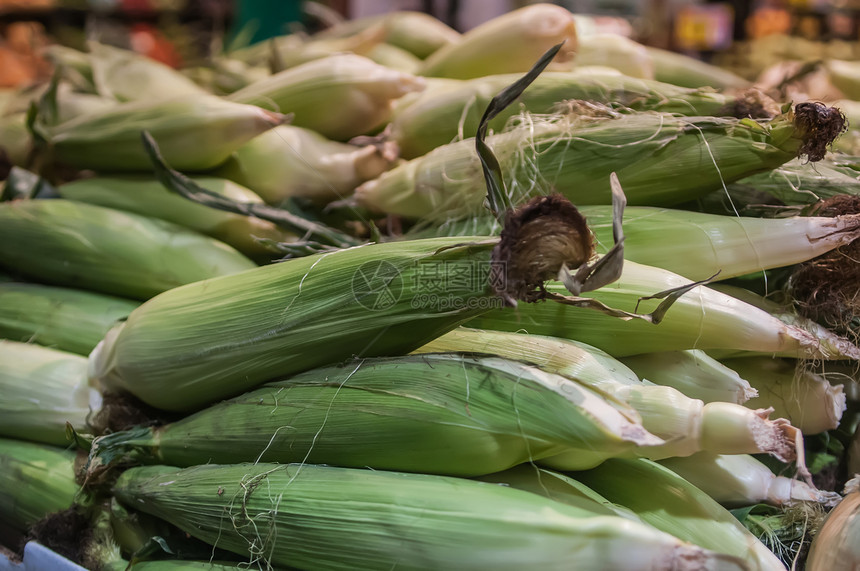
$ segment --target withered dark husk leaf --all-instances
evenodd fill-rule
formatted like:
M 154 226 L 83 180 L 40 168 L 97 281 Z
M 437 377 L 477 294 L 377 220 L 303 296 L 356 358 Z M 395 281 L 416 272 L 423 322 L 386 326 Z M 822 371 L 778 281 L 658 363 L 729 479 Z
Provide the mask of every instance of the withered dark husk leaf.
M 496 287 L 496 292 L 510 305 L 515 305 L 516 300 L 535 302 L 546 298 L 545 281 L 556 278 L 562 266 L 576 268 L 587 262 L 594 253 L 593 237 L 584 217 L 572 203 L 560 194 L 534 197 L 522 206 L 508 212 L 499 242 L 494 249 L 492 255 L 493 264 L 503 267 L 507 278 Z

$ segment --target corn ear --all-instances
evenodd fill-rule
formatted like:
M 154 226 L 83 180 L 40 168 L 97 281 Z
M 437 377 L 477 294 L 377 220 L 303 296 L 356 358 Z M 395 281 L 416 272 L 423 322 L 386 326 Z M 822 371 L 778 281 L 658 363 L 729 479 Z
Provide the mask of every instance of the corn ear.
M 824 67 L 827 72 L 830 82 L 844 94 L 846 99 L 853 100 L 860 100 L 860 66 L 854 61 L 850 61 L 835 59 L 830 59 L 824 63 Z
M 834 217 L 798 217 L 774 219 L 725 216 L 642 206 L 627 208 L 624 213 L 625 259 L 670 270 L 694 281 L 703 280 L 718 273 L 721 280 L 803 262 L 850 243 L 860 236 L 860 214 Z M 612 246 L 612 214 L 609 206 L 585 206 L 580 209 L 594 233 L 598 251 L 605 252 Z
M 646 522 L 681 539 L 710 550 L 742 558 L 750 569 L 765 570 L 783 570 L 784 566 L 769 549 L 754 536 L 729 512 L 703 492 L 665 467 L 647 460 L 629 460 L 613 459 L 592 470 L 571 475 L 611 501 L 630 509 Z
M 700 350 L 692 350 L 642 354 L 625 357 L 620 360 L 635 372 L 639 377 L 660 385 L 673 387 L 690 398 L 699 399 L 706 403 L 713 402 L 724 402 L 742 404 L 759 394 L 754 388 L 734 371 Z
M 616 357 L 654 352 L 693 349 L 726 349 L 765 352 L 793 357 L 839 359 L 860 357 L 860 349 L 849 344 L 838 347 L 825 346 L 813 335 L 799 328 L 786 324 L 769 314 L 741 301 L 703 286 L 698 286 L 679 298 L 656 328 L 639 320 L 624 321 L 579 308 L 558 304 L 539 304 L 523 305 L 515 312 L 493 310 L 471 320 L 469 327 L 507 331 L 519 331 L 576 340 L 599 348 Z M 648 311 L 654 307 L 653 299 L 639 302 L 640 298 L 690 283 L 671 272 L 626 261 L 622 276 L 617 282 L 585 295 L 601 301 L 611 307 L 632 311 L 639 305 L 639 311 Z M 547 290 L 559 293 L 566 291 L 560 284 L 550 283 Z
M 570 115 L 548 119 L 526 116 L 521 125 L 486 139 L 501 165 L 512 203 L 556 189 L 577 205 L 611 204 L 610 173 L 616 172 L 630 205 L 668 206 L 689 201 L 731 182 L 789 161 L 818 138 L 802 126 L 810 113 L 819 113 L 805 106 L 799 116 L 790 111 L 767 122 L 721 117 L 683 117 L 658 113 L 614 114 L 604 109 L 599 114 L 610 113 L 611 117 L 592 118 Z M 408 161 L 357 188 L 356 203 L 374 211 L 437 222 L 483 214 L 483 176 L 473 139 L 468 139 L 439 147 L 424 156 Z M 818 158 L 825 146 L 809 151 Z M 827 111 L 830 120 L 838 122 L 838 117 Z
M 25 166 L 33 146 L 32 139 L 26 125 L 26 117 L 24 113 L 17 114 L 0 117 L 0 165 L 7 163 L 12 166 Z
M 135 176 L 116 177 L 98 177 L 73 181 L 58 187 L 61 197 L 71 200 L 115 209 L 164 220 L 199 232 L 221 241 L 255 260 L 269 261 L 277 255 L 261 243 L 260 239 L 282 242 L 296 241 L 296 236 L 276 226 L 271 222 L 251 216 L 246 216 L 212 208 L 193 202 L 169 191 L 156 180 L 149 177 Z M 234 201 L 244 203 L 261 203 L 262 199 L 252 191 L 229 180 L 209 176 L 192 178 L 195 182 L 204 188 Z
M 43 200 L 37 199 L 0 203 L 0 264 L 37 279 L 56 284 L 78 287 L 126 297 L 144 299 L 183 284 L 254 268 L 255 264 L 227 245 L 167 222 L 107 208 L 60 199 Z
M 684 543 L 651 528 L 617 517 L 603 516 L 508 487 L 447 477 L 303 465 L 246 464 L 231 466 L 208 465 L 182 469 L 163 467 L 144 467 L 127 470 L 114 485 L 114 494 L 122 501 L 171 522 L 192 535 L 238 553 L 266 561 L 269 565 L 326 569 L 386 569 L 395 566 L 404 569 L 446 568 L 475 569 L 568 568 L 574 560 L 580 569 L 741 569 L 742 563 Z
M 860 195 L 860 173 L 849 167 L 844 167 L 830 157 L 813 165 L 799 159 L 793 160 L 775 169 L 741 179 L 728 187 L 730 192 L 740 189 L 752 189 L 768 193 L 786 205 L 806 205 L 841 194 Z M 838 104 L 833 105 L 838 108 Z
M 678 457 L 661 460 L 660 463 L 706 493 L 720 504 L 730 506 L 747 506 L 764 502 L 778 506 L 787 506 L 800 502 L 815 502 L 830 507 L 839 502 L 839 493 L 820 490 L 800 480 L 775 475 L 768 467 L 752 456 L 743 454 L 731 455 L 720 455 L 707 452 L 700 452 L 688 457 Z
M 294 114 L 293 125 L 313 130 L 330 139 L 345 140 L 370 132 L 374 128 L 387 122 L 390 116 L 392 101 L 408 93 L 424 89 L 424 79 L 381 66 L 366 58 L 352 54 L 341 54 L 312 61 L 278 73 L 227 96 L 228 101 L 250 104 L 280 112 Z
M 388 43 L 380 43 L 365 54 L 371 60 L 381 65 L 407 73 L 415 75 L 419 73 L 422 65 L 421 60 L 408 51 Z
M 116 322 L 128 316 L 139 304 L 133 301 L 111 296 L 78 290 L 28 283 L 0 282 L 0 337 L 21 342 L 33 342 L 60 350 L 87 356 Z
M 837 428 L 846 408 L 846 398 L 840 385 L 832 385 L 823 377 L 803 368 L 794 360 L 776 359 L 761 356 L 721 360 L 723 364 L 734 370 L 757 390 L 760 395 L 745 404 L 750 407 L 773 407 L 776 415 L 788 419 L 806 434 L 815 434 Z
M 806 568 L 810 571 L 825 571 L 833 569 L 856 569 L 860 562 L 860 509 L 860 490 L 858 490 L 858 475 L 846 484 L 846 497 L 828 515 L 821 528 L 812 541 L 807 559 Z
M 394 11 L 381 15 L 354 19 L 340 23 L 317 34 L 320 38 L 336 38 L 349 37 L 369 28 L 381 25 L 386 29 L 385 42 L 411 53 L 418 58 L 424 59 L 439 49 L 460 39 L 460 34 L 439 20 L 423 12 L 407 11 Z
M 234 103 L 212 96 L 195 96 L 153 101 L 144 100 L 115 105 L 99 113 L 90 113 L 53 127 L 43 128 L 41 133 L 49 143 L 57 160 L 81 169 L 92 169 L 106 171 L 149 171 L 153 168 L 141 142 L 141 131 L 148 130 L 158 143 L 165 158 L 172 167 L 181 170 L 198 171 L 211 169 L 226 161 L 232 152 L 256 136 L 282 123 L 284 116 L 251 106 Z
M 420 272 L 435 271 L 444 276 L 445 264 L 466 269 L 474 278 L 481 269 L 490 270 L 489 251 L 493 244 L 463 246 L 460 239 L 441 239 L 364 246 L 301 258 L 176 289 L 156 297 L 133 312 L 125 323 L 112 330 L 90 357 L 90 377 L 107 388 L 129 391 L 148 404 L 168 410 L 194 410 L 221 399 L 236 395 L 266 381 L 358 356 L 396 355 L 406 353 L 490 307 L 500 306 L 483 277 L 475 277 L 465 288 L 431 300 L 422 288 Z
M 539 3 L 512 11 L 492 19 L 467 32 L 456 41 L 437 50 L 425 60 L 421 74 L 427 76 L 466 79 L 493 74 L 527 72 L 546 51 L 557 44 L 565 42 L 556 59 L 559 63 L 573 58 L 577 45 L 576 29 L 572 14 L 564 8 L 550 4 Z
M 648 52 L 654 64 L 654 78 L 660 81 L 690 88 L 709 87 L 722 90 L 727 89 L 744 89 L 750 86 L 750 82 L 729 71 L 682 54 L 652 47 L 646 47 Z
M 733 115 L 742 107 L 748 106 L 744 99 L 705 90 L 696 90 L 585 68 L 567 72 L 544 71 L 518 98 L 519 105 L 511 105 L 492 120 L 488 126 L 499 133 L 510 120 L 522 111 L 540 114 L 563 110 L 568 100 L 584 100 L 637 111 L 651 110 L 692 116 Z M 389 137 L 397 143 L 404 158 L 411 159 L 425 154 L 440 146 L 475 135 L 485 109 L 493 97 L 518 79 L 520 74 L 488 75 L 458 83 L 437 85 L 430 82 L 426 90 L 396 106 Z M 757 117 L 776 115 L 776 104 L 761 95 L 758 111 L 751 108 L 743 111 Z
M 0 522 L 20 532 L 27 532 L 32 525 L 47 515 L 71 507 L 79 488 L 75 480 L 75 452 L 40 444 L 0 438 Z
M 207 92 L 181 73 L 162 63 L 130 50 L 121 49 L 95 42 L 88 42 L 94 84 L 99 94 L 104 97 L 114 98 L 120 101 L 149 101 L 176 97 L 195 96 L 208 96 Z
M 655 66 L 650 54 L 645 46 L 618 34 L 602 33 L 582 35 L 579 39 L 579 43 L 576 55 L 572 62 L 574 68 L 585 66 L 603 66 L 621 71 L 625 76 L 644 79 L 654 79 L 655 73 Z
M 565 451 L 580 458 L 579 468 L 589 468 L 610 457 L 663 442 L 644 430 L 633 412 L 605 400 L 603 394 L 557 375 L 548 374 L 529 366 L 497 358 L 478 358 L 442 354 L 370 359 L 335 367 L 316 369 L 265 386 L 165 426 L 113 433 L 95 440 L 89 466 L 92 471 L 116 457 L 181 466 L 211 463 L 226 464 L 257 461 L 282 463 L 297 462 L 460 476 L 487 474 Z
M 689 455 L 700 450 L 728 453 L 770 453 L 786 461 L 794 458 L 796 431 L 782 421 L 770 422 L 765 411 L 755 411 L 730 403 L 704 403 L 700 400 L 688 398 L 673 388 L 643 383 L 625 366 L 599 350 L 581 343 L 540 336 L 478 330 L 460 327 L 419 348 L 416 352 L 449 351 L 494 355 L 530 363 L 547 372 L 564 376 L 578 383 L 598 390 L 627 405 L 648 431 L 663 439 L 665 443 L 637 447 L 632 454 L 654 458 Z M 582 453 L 564 453 L 551 459 L 554 466 L 573 470 L 583 459 Z
M 298 127 L 283 125 L 255 138 L 238 149 L 227 162 L 218 169 L 217 174 L 250 188 L 269 204 L 279 204 L 293 197 L 307 198 L 319 203 L 325 203 L 350 196 L 356 187 L 366 181 L 376 177 L 389 168 L 396 158 L 396 150 L 387 145 L 383 146 L 372 145 L 358 146 L 332 141 L 312 131 Z
M 66 423 L 70 424 L 77 430 L 85 429 L 87 417 L 91 410 L 98 410 L 101 406 L 101 396 L 96 390 L 89 387 L 87 380 L 87 362 L 85 357 L 36 345 L 0 340 L 0 389 L 4 395 L 0 408 L 0 436 L 9 437 L 59 445 L 67 444 Z

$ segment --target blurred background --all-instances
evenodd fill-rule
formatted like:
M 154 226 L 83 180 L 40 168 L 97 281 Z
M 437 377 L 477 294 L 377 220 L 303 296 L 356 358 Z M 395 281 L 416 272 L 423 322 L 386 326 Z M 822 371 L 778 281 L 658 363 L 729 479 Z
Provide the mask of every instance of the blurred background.
M 248 45 L 288 32 L 317 30 L 337 19 L 352 19 L 398 10 L 415 10 L 429 13 L 461 32 L 530 2 L 519 0 L 337 0 L 313 2 L 260 0 L 0 0 L 0 86 L 8 87 L 30 83 L 50 74 L 49 66 L 37 56 L 41 47 L 52 42 L 83 49 L 87 38 L 131 49 L 177 68 L 194 65 L 223 49 L 225 44 Z M 599 30 L 622 34 L 647 45 L 669 49 L 726 67 L 751 80 L 776 61 L 823 58 L 856 59 L 858 54 L 857 28 L 860 17 L 860 0 L 738 0 L 715 2 L 687 0 L 565 0 L 554 2 L 577 13 L 592 15 L 589 24 Z

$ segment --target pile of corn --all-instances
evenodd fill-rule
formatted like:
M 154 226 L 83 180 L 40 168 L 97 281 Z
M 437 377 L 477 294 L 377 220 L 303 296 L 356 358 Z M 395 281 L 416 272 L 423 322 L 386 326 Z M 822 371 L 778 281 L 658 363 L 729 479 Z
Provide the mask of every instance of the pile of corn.
M 313 36 L 296 34 L 223 54 L 204 67 L 177 71 L 129 52 L 93 43 L 86 53 L 59 47 L 49 50 L 58 72 L 51 84 L 1 96 L 0 250 L 0 544 L 15 549 L 33 537 L 90 569 L 714 569 L 780 570 L 806 558 L 811 539 L 860 461 L 855 240 L 860 236 L 857 159 L 828 149 L 843 128 L 842 113 L 824 105 L 776 102 L 725 71 L 615 37 L 585 33 L 587 22 L 554 5 L 535 3 L 461 35 L 426 15 L 405 12 L 335 25 Z M 840 556 L 828 568 L 852 568 L 848 515 L 832 522 L 814 552 Z M 554 59 L 513 102 L 494 100 L 558 43 Z M 499 112 L 483 125 L 487 105 Z

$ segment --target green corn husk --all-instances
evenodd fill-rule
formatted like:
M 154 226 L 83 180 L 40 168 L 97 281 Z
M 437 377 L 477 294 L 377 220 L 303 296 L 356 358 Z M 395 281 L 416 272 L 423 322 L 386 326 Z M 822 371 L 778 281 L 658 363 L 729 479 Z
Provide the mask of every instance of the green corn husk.
M 392 101 L 404 95 L 424 88 L 424 79 L 379 65 L 369 59 L 353 54 L 341 54 L 312 61 L 278 73 L 227 96 L 229 101 L 254 105 L 294 115 L 293 124 L 313 130 L 330 139 L 345 140 L 364 134 L 387 122 L 391 114 Z
M 340 23 L 317 34 L 318 38 L 344 38 L 358 34 L 367 29 L 382 25 L 386 31 L 385 42 L 408 52 L 420 59 L 424 59 L 439 49 L 460 39 L 460 34 L 439 20 L 425 13 L 412 11 L 395 11 L 380 15 L 354 19 Z
M 249 568 L 246 562 L 236 563 L 202 560 L 179 560 L 163 559 L 165 560 L 137 561 L 131 562 L 123 560 L 109 562 L 102 566 L 101 571 L 226 571 L 245 570 Z
M 106 295 L 72 289 L 26 283 L 5 282 L 0 284 L 0 337 L 15 341 L 30 342 L 82 355 L 88 355 L 116 322 L 128 316 L 139 304 L 133 301 Z
M 54 44 L 46 47 L 43 52 L 44 57 L 56 67 L 62 67 L 64 77 L 68 78 L 70 70 L 73 73 L 76 86 L 87 89 L 90 93 L 95 93 L 95 87 L 93 75 L 92 62 L 90 55 L 85 52 L 72 48 L 58 44 Z
M 804 216 L 775 219 L 736 217 L 648 207 L 628 207 L 624 212 L 625 259 L 666 269 L 694 281 L 703 280 L 719 272 L 718 279 L 727 279 L 768 269 L 787 266 L 803 262 L 847 244 L 860 237 L 860 214 L 834 217 L 814 217 Z M 613 245 L 611 207 L 585 206 L 580 208 L 595 236 L 597 252 L 605 252 Z
M 24 113 L 17 114 L 0 117 L 0 164 L 6 162 L 14 166 L 26 166 L 33 147 L 32 137 L 29 132 L 26 125 L 26 117 Z
M 655 71 L 655 66 L 650 54 L 645 46 L 618 34 L 601 33 L 580 36 L 576 55 L 572 62 L 574 69 L 583 66 L 603 66 L 621 71 L 625 76 L 644 79 L 654 79 Z
M 563 569 L 575 564 L 578 569 L 623 569 L 627 571 L 658 568 L 741 569 L 743 564 L 730 557 L 718 556 L 650 528 L 622 518 L 601 515 L 504 486 L 447 477 L 304 465 L 245 464 L 232 466 L 211 465 L 180 469 L 156 466 L 130 469 L 118 479 L 113 492 L 120 500 L 166 520 L 197 537 L 246 556 L 262 559 L 270 565 L 322 569 L 391 569 L 455 568 L 460 569 Z
M 512 11 L 492 19 L 465 33 L 459 40 L 437 50 L 424 61 L 421 74 L 427 76 L 460 79 L 469 79 L 486 75 L 505 73 L 523 73 L 529 71 L 537 60 L 548 50 L 559 43 L 565 42 L 555 60 L 560 63 L 570 60 L 575 54 L 577 47 L 576 27 L 571 13 L 562 7 L 544 3 L 539 3 Z
M 860 565 L 860 492 L 856 475 L 846 486 L 846 497 L 828 515 L 822 526 L 812 541 L 806 563 L 806 568 L 810 571 L 826 571 L 838 569 L 849 569 L 856 570 Z
M 850 346 L 852 343 L 845 338 L 835 334 L 826 327 L 799 315 L 791 308 L 743 288 L 721 283 L 716 283 L 708 286 L 712 289 L 731 296 L 736 299 L 767 312 L 787 325 L 804 330 L 818 340 L 823 352 L 837 354 L 844 352 L 854 353 Z M 719 360 L 738 357 L 767 356 L 772 358 L 773 353 L 741 350 L 716 350 L 710 349 L 707 354 Z M 857 360 L 853 356 L 845 359 Z
M 79 489 L 75 479 L 75 452 L 40 444 L 0 438 L 0 522 L 22 532 L 27 532 L 32 525 L 50 513 L 66 509 L 71 506 Z
M 729 89 L 745 89 L 751 84 L 746 80 L 729 71 L 685 55 L 653 47 L 646 47 L 654 65 L 655 80 L 690 88 L 709 87 L 720 90 Z
M 832 59 L 824 62 L 824 67 L 831 83 L 843 93 L 848 100 L 860 100 L 860 65 L 855 61 L 851 61 Z
M 606 498 L 631 510 L 645 522 L 663 531 L 707 549 L 741 558 L 752 569 L 784 569 L 782 563 L 728 511 L 703 492 L 668 469 L 654 462 L 642 459 L 632 460 L 613 459 L 592 470 L 570 475 Z
M 796 360 L 774 359 L 762 356 L 730 359 L 722 359 L 722 363 L 735 371 L 757 389 L 759 396 L 748 401 L 745 406 L 754 407 L 773 407 L 777 416 L 788 419 L 805 434 L 815 434 L 836 428 L 846 408 L 846 398 L 842 390 L 842 385 L 832 385 L 821 376 L 807 370 L 799 369 Z
M 688 457 L 678 457 L 661 460 L 660 464 L 665 466 L 707 494 L 722 505 L 731 506 L 747 506 L 759 503 L 767 503 L 778 506 L 787 506 L 800 502 L 816 502 L 831 507 L 837 503 L 841 497 L 838 493 L 819 490 L 803 481 L 775 475 L 766 465 L 749 455 L 720 455 L 707 452 L 700 452 Z
M 540 495 L 549 499 L 591 511 L 598 515 L 618 516 L 639 523 L 643 523 L 640 517 L 632 511 L 608 500 L 587 486 L 576 480 L 559 472 L 554 471 L 532 464 L 523 464 L 507 470 L 475 478 L 476 480 L 498 484 Z
M 441 336 L 414 352 L 451 351 L 494 355 L 532 364 L 549 373 L 558 374 L 584 385 L 602 391 L 628 405 L 639 414 L 644 428 L 667 442 L 662 444 L 639 447 L 630 454 L 656 458 L 691 454 L 700 449 L 724 453 L 769 453 L 786 460 L 794 457 L 796 431 L 780 422 L 769 422 L 765 411 L 755 411 L 730 403 L 704 403 L 700 400 L 687 398 L 675 389 L 641 382 L 632 371 L 602 351 L 581 343 L 548 337 L 481 330 L 460 327 Z M 581 460 L 576 453 L 564 453 L 564 469 L 574 469 Z M 556 466 L 562 462 L 561 457 L 555 457 Z
M 407 73 L 414 74 L 419 74 L 422 65 L 422 61 L 410 52 L 389 43 L 380 43 L 365 54 L 371 60 L 381 65 Z
M 506 331 L 525 331 L 529 333 L 572 339 L 600 348 L 616 358 L 645 353 L 694 349 L 724 349 L 760 352 L 786 356 L 825 359 L 858 358 L 860 350 L 843 339 L 818 337 L 799 328 L 785 323 L 765 312 L 730 296 L 700 285 L 679 298 L 656 328 L 640 320 L 622 321 L 598 313 L 560 304 L 534 304 L 520 306 L 516 312 L 492 310 L 469 321 L 469 327 Z M 690 283 L 672 272 L 625 261 L 623 275 L 617 282 L 585 295 L 599 300 L 608 306 L 629 311 L 634 311 L 640 298 Z M 549 283 L 546 290 L 558 293 L 566 291 L 559 283 Z M 642 301 L 638 311 L 648 311 L 654 307 L 654 301 Z
M 522 111 L 534 113 L 548 113 L 564 107 L 564 102 L 570 100 L 584 100 L 637 111 L 651 110 L 693 116 L 716 116 L 752 113 L 754 117 L 770 116 L 778 114 L 777 105 L 762 94 L 751 92 L 737 98 L 708 90 L 697 90 L 600 71 L 579 69 L 568 72 L 542 72 L 518 99 L 519 105 L 512 105 L 489 122 L 490 128 L 500 132 L 509 120 Z M 396 108 L 389 137 L 397 143 L 404 158 L 411 159 L 425 154 L 438 147 L 475 134 L 484 111 L 492 98 L 519 78 L 519 73 L 485 76 L 456 84 L 437 86 L 431 85 L 408 105 Z
M 58 190 L 63 198 L 115 209 L 164 220 L 205 234 L 233 247 L 254 260 L 268 261 L 277 256 L 257 239 L 272 240 L 278 242 L 293 242 L 297 237 L 269 221 L 212 208 L 193 202 L 168 190 L 152 177 L 128 177 L 99 177 L 74 181 L 60 186 Z M 234 201 L 244 203 L 261 203 L 262 199 L 251 190 L 229 180 L 213 177 L 191 177 L 195 182 L 204 188 Z
M 362 246 L 293 260 L 168 291 L 135 310 L 126 322 L 111 331 L 91 356 L 91 378 L 107 387 L 128 391 L 153 406 L 169 410 L 193 410 L 220 399 L 236 395 L 266 381 L 359 356 L 397 355 L 406 353 L 490 307 L 501 307 L 483 280 L 476 280 L 465 288 L 430 299 L 420 287 L 421 271 L 443 271 L 444 263 L 476 270 L 489 267 L 490 244 L 454 248 L 462 239 L 439 239 Z
M 134 569 L 142 568 L 155 570 L 208 569 L 215 571 L 225 568 L 234 570 L 239 563 L 231 562 L 236 556 L 191 537 L 177 528 L 158 518 L 123 506 L 117 499 L 112 497 L 96 517 L 97 525 L 101 524 L 101 518 L 107 519 L 105 534 L 109 540 L 101 542 L 113 548 L 106 550 L 97 544 L 89 549 L 89 558 L 99 565 L 92 565 L 102 570 L 113 569 L 125 571 L 130 562 L 117 559 L 117 547 L 120 557 L 125 556 L 136 562 L 129 568 Z M 149 557 L 163 560 L 157 561 L 146 561 L 140 560 Z M 208 566 L 211 562 L 212 567 L 201 567 L 204 560 Z M 169 555 L 172 559 L 161 559 Z
M 199 171 L 214 168 L 226 161 L 231 153 L 256 136 L 282 123 L 286 117 L 253 106 L 234 103 L 214 96 L 194 96 L 152 101 L 145 100 L 115 105 L 100 113 L 91 113 L 53 127 L 39 129 L 50 145 L 57 160 L 81 169 L 91 169 L 107 171 L 150 171 L 153 167 L 141 141 L 141 132 L 147 129 L 155 139 L 165 159 L 172 167 L 180 170 Z
M 89 42 L 90 59 L 94 84 L 98 93 L 102 96 L 116 99 L 120 101 L 148 101 L 178 97 L 205 97 L 209 94 L 194 82 L 169 66 L 130 50 L 120 49 L 95 42 Z
M 101 395 L 87 384 L 87 361 L 85 357 L 36 345 L 4 340 L 0 340 L 0 391 L 4 395 L 0 405 L 0 435 L 10 437 L 58 445 L 67 445 L 66 428 L 67 423 L 77 430 L 85 429 L 87 418 L 91 410 L 98 410 L 101 406 Z
M 379 175 L 390 167 L 396 157 L 392 149 L 375 145 L 358 146 L 332 141 L 312 131 L 298 127 L 283 125 L 261 135 L 239 148 L 225 164 L 216 171 L 220 175 L 250 188 L 269 204 L 279 204 L 292 197 L 302 197 L 324 203 L 349 196 L 358 185 Z
M 713 402 L 724 402 L 742 404 L 758 395 L 757 391 L 750 386 L 749 382 L 742 378 L 734 371 L 700 350 L 678 351 L 642 354 L 622 358 L 621 362 L 632 369 L 639 377 L 658 384 L 675 388 L 690 398 L 699 399 L 706 403 Z
M 166 426 L 113 433 L 94 442 L 89 466 L 93 469 L 118 457 L 139 462 L 184 466 L 248 462 L 307 463 L 461 476 L 483 475 L 563 452 L 576 456 L 581 469 L 592 467 L 606 459 L 663 442 L 643 429 L 634 410 L 605 400 L 603 393 L 556 375 L 505 359 L 439 354 L 363 360 L 338 367 L 318 368 L 233 398 Z
M 531 116 L 522 119 L 522 124 L 507 132 L 487 137 L 487 142 L 497 157 L 513 203 L 521 203 L 524 198 L 555 189 L 577 205 L 611 203 L 610 174 L 616 172 L 630 205 L 666 206 L 692 200 L 728 183 L 787 162 L 799 153 L 809 132 L 796 127 L 793 111 L 766 122 L 720 117 L 684 117 L 648 112 L 597 119 L 567 116 L 544 120 Z M 435 222 L 483 214 L 482 172 L 472 138 L 437 148 L 424 156 L 407 162 L 360 186 L 356 192 L 356 203 L 372 210 Z M 796 120 L 801 123 L 807 120 L 808 107 Z
M 88 289 L 131 298 L 145 299 L 166 290 L 188 283 L 238 272 L 256 267 L 254 263 L 229 246 L 197 233 L 167 222 L 107 208 L 60 199 L 45 200 L 22 200 L 0 204 L 0 264 L 21 273 L 46 282 Z
M 66 84 L 61 84 L 56 97 L 57 111 L 55 126 L 87 115 L 96 115 L 116 105 L 116 101 L 111 99 L 91 94 L 74 92 L 66 89 Z

